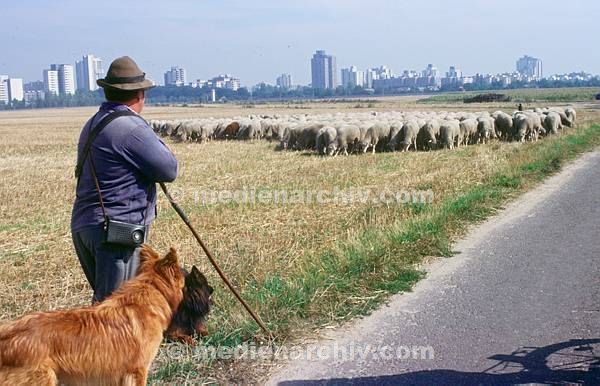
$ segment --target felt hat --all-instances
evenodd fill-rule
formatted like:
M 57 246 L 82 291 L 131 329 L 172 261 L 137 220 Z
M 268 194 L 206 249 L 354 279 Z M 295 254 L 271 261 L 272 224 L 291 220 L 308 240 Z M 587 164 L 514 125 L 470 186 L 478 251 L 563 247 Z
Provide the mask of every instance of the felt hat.
M 133 59 L 127 56 L 123 56 L 114 60 L 111 64 L 105 78 L 96 80 L 99 87 L 132 91 L 149 89 L 156 86 L 151 79 L 146 79 L 145 74 L 138 66 Z

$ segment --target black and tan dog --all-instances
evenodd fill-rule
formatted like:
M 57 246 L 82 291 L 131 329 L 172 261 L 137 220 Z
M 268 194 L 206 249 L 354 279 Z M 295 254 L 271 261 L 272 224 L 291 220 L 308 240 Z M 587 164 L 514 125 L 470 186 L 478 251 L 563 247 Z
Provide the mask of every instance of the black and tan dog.
M 208 330 L 205 324 L 206 318 L 210 311 L 212 304 L 211 296 L 213 292 L 213 288 L 209 285 L 205 276 L 194 266 L 189 273 L 184 269 L 181 270 L 185 277 L 185 285 L 183 289 L 183 299 L 178 308 L 165 335 L 168 340 L 181 342 L 194 345 L 194 335 L 204 336 L 208 336 Z

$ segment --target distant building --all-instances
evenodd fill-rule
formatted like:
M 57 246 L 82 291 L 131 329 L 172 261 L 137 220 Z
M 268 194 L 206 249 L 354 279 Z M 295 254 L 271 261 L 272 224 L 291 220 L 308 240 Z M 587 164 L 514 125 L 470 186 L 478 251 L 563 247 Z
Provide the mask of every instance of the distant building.
M 26 83 L 25 83 L 23 87 L 25 92 L 30 91 L 44 91 L 44 82 L 42 81 L 34 81 Z
M 462 81 L 462 83 L 463 85 L 472 84 L 474 83 L 474 78 L 471 76 L 463 76 Z
M 33 102 L 37 100 L 41 100 L 45 99 L 44 82 L 42 81 L 34 81 L 23 84 L 24 92 L 24 97 L 25 101 L 29 103 Z
M 39 100 L 44 100 L 45 98 L 45 92 L 42 90 L 26 90 L 24 93 L 24 98 L 26 102 L 30 103 Z
M 477 73 L 473 78 L 473 83 L 479 85 L 481 85 L 487 87 L 491 86 L 494 80 L 494 77 L 490 74 L 481 74 Z
M 9 101 L 23 101 L 24 97 L 23 80 L 20 78 L 9 78 L 6 82 L 8 86 L 8 93 Z
M 363 88 L 373 88 L 375 80 L 390 79 L 393 77 L 393 73 L 387 66 L 383 65 L 383 66 L 368 69 L 363 72 Z
M 11 78 L 6 75 L 0 75 L 0 103 L 10 104 L 14 101 L 23 101 L 24 99 L 23 80 L 19 78 Z
M 76 62 L 76 69 L 77 89 L 84 90 L 93 91 L 98 89 L 97 80 L 103 77 L 102 60 L 89 53 L 88 55 L 83 56 L 82 60 Z
M 441 87 L 461 87 L 463 84 L 463 75 L 461 70 L 454 66 L 450 66 L 448 71 L 445 77 L 441 79 Z
M 438 77 L 439 75 L 437 67 L 433 66 L 433 64 L 428 64 L 428 65 L 422 72 L 422 77 Z
M 74 69 L 72 65 L 66 64 L 50 64 L 50 71 L 56 72 L 57 81 L 58 85 L 58 94 L 63 95 L 71 95 L 75 94 L 75 78 Z
M 6 75 L 0 75 L 0 103 L 7 104 L 9 104 L 9 99 L 8 82 L 8 76 Z
M 376 79 L 390 79 L 394 77 L 394 75 L 392 71 L 387 66 L 383 65 L 381 67 L 371 69 L 376 73 Z
M 542 60 L 526 55 L 516 61 L 516 71 L 521 74 L 527 77 L 531 80 L 538 80 L 542 79 L 543 75 L 542 66 Z
M 367 88 L 372 88 L 374 80 L 379 79 L 378 76 L 377 71 L 374 69 L 366 69 L 364 73 L 364 87 Z
M 446 74 L 446 77 L 449 78 L 462 78 L 462 71 L 456 67 L 455 66 L 451 66 L 450 65 L 449 70 Z
M 240 87 L 240 79 L 236 78 L 231 75 L 227 74 L 217 76 L 209 81 L 209 87 L 225 89 L 229 89 L 233 91 L 237 91 Z
M 593 75 L 588 73 L 582 72 L 575 72 L 567 74 L 556 74 L 548 77 L 549 80 L 558 81 L 590 81 L 596 79 L 600 79 L 600 75 Z
M 358 70 L 356 66 L 351 66 L 350 68 L 346 68 L 341 70 L 342 83 L 340 84 L 345 88 L 364 87 L 365 81 L 365 71 Z
M 373 82 L 373 88 L 378 89 L 393 89 L 401 91 L 407 91 L 413 88 L 416 84 L 411 85 L 410 78 L 405 77 L 401 76 L 387 79 L 375 79 Z
M 285 74 L 285 73 L 276 78 L 276 84 L 279 88 L 287 90 L 291 88 L 292 88 L 292 78 L 290 74 Z
M 441 87 L 442 81 L 437 68 L 431 64 L 429 64 L 423 71 L 419 72 L 412 70 L 405 70 L 400 76 L 394 77 L 395 76 L 388 77 L 391 73 L 386 74 L 381 78 L 373 80 L 373 87 L 379 89 L 392 89 L 400 91 L 410 91 L 415 89 L 435 91 Z
M 49 94 L 59 95 L 59 88 L 58 71 L 54 70 L 47 69 L 43 71 L 43 75 L 44 91 Z
M 174 65 L 171 69 L 165 72 L 164 77 L 165 86 L 182 86 L 186 84 L 186 73 L 185 69 Z
M 228 89 L 233 91 L 237 91 L 241 86 L 241 82 L 239 78 L 236 78 L 229 74 L 222 74 L 209 80 L 203 80 L 199 79 L 194 82 L 190 83 L 190 87 L 197 87 L 201 88 L 205 87 L 215 89 Z
M 320 89 L 335 89 L 337 86 L 337 68 L 336 59 L 334 56 L 328 55 L 322 50 L 317 50 L 311 60 L 311 71 L 312 87 Z
M 441 78 L 439 75 L 438 69 L 431 64 L 427 64 L 429 65 L 421 72 L 421 76 L 417 80 L 417 86 L 421 88 L 432 89 L 438 89 L 441 85 Z
M 502 85 L 503 87 L 507 87 L 511 85 L 513 78 L 510 74 L 501 74 L 497 76 L 497 81 L 499 81 Z

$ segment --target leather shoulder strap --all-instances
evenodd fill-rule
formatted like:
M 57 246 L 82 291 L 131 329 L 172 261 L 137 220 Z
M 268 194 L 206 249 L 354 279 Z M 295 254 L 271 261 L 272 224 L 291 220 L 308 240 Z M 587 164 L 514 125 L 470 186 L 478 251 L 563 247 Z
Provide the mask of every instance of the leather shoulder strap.
M 89 153 L 92 143 L 101 131 L 110 123 L 114 120 L 120 117 L 125 116 L 136 116 L 138 115 L 129 110 L 120 110 L 118 111 L 114 111 L 105 116 L 102 120 L 99 121 L 96 125 L 90 132 L 83 150 L 78 159 L 75 171 L 75 177 L 79 180 L 86 159 Z

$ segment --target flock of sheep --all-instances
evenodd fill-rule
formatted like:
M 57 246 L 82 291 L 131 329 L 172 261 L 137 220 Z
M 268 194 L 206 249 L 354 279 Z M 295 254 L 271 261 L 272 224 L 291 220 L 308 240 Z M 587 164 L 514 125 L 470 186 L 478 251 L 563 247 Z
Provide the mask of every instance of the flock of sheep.
M 223 119 L 214 118 L 168 121 L 155 120 L 150 123 L 156 133 L 180 141 L 202 142 L 217 139 L 259 140 L 279 141 L 281 150 L 314 150 L 323 155 L 330 155 L 384 151 L 431 150 L 441 148 L 452 148 L 470 144 L 485 143 L 494 138 L 507 141 L 535 141 L 541 136 L 557 134 L 565 127 L 574 127 L 577 112 L 572 108 L 537 108 L 533 110 L 516 111 L 511 115 L 501 111 L 490 112 L 419 112 L 345 113 L 310 115 L 255 116 Z

